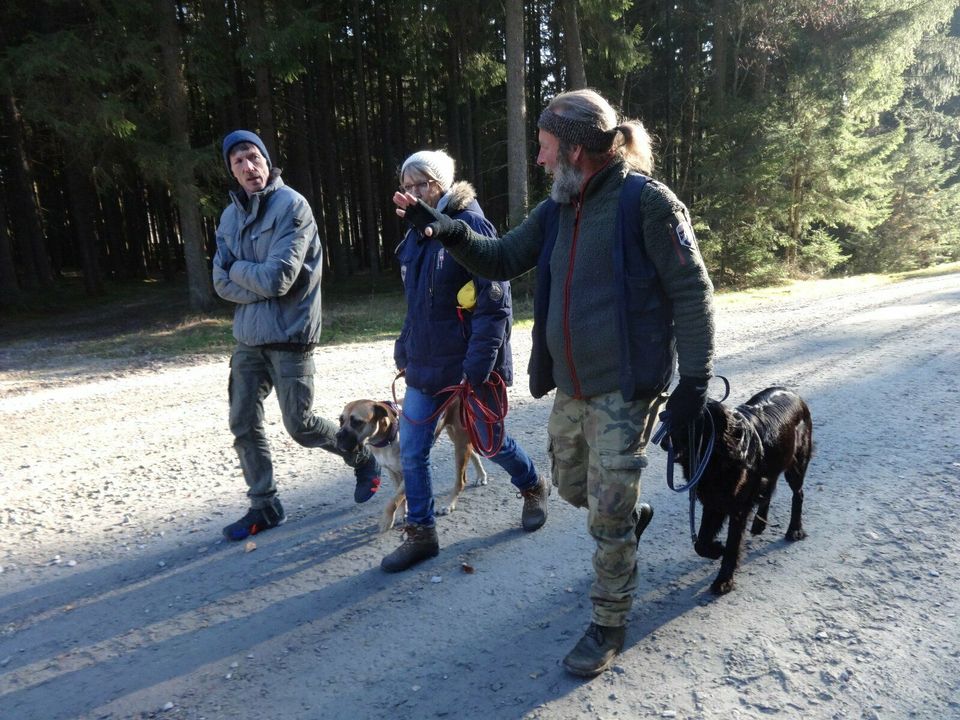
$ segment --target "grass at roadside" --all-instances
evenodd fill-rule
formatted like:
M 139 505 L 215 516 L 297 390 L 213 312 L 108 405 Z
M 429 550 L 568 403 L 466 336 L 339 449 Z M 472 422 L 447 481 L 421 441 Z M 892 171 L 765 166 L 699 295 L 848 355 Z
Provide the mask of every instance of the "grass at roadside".
M 113 286 L 105 296 L 91 300 L 70 284 L 59 292 L 59 304 L 26 312 L 5 315 L 0 330 L 0 347 L 36 340 L 61 338 L 72 343 L 70 352 L 95 358 L 114 359 L 145 357 L 158 359 L 211 354 L 228 354 L 234 345 L 231 307 L 225 303 L 209 315 L 199 316 L 189 312 L 185 289 L 182 285 L 147 282 Z M 405 301 L 397 279 L 381 280 L 374 286 L 369 277 L 361 277 L 324 288 L 322 345 L 392 340 L 399 335 L 405 311 Z M 857 288 L 865 289 L 914 277 L 960 272 L 960 262 L 911 272 L 882 275 L 867 275 L 825 280 L 795 281 L 784 285 L 718 294 L 718 304 L 736 304 L 750 299 L 805 296 L 816 297 Z M 529 279 L 519 283 L 514 295 L 514 331 L 528 331 L 532 323 L 532 296 Z

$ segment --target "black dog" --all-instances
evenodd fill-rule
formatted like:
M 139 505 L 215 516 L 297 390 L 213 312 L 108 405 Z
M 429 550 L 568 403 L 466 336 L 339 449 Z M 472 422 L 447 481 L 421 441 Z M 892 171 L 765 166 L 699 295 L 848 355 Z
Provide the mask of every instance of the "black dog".
M 801 522 L 804 477 L 812 452 L 812 421 L 808 406 L 798 395 L 782 387 L 771 387 L 760 392 L 732 411 L 718 401 L 708 400 L 706 411 L 710 416 L 700 421 L 710 432 L 710 418 L 716 435 L 713 452 L 696 488 L 697 496 L 703 506 L 703 513 L 694 549 L 701 556 L 712 559 L 723 558 L 718 575 L 711 586 L 711 591 L 718 595 L 727 593 L 734 588 L 733 575 L 738 565 L 746 522 L 752 508 L 757 507 L 751 528 L 751 534 L 760 534 L 766 529 L 769 506 L 779 475 L 783 473 L 793 493 L 789 525 L 786 532 L 786 540 L 799 540 L 807 537 Z M 682 442 L 675 452 L 686 477 L 690 478 L 689 452 Z M 725 518 L 729 518 L 726 545 L 716 539 Z

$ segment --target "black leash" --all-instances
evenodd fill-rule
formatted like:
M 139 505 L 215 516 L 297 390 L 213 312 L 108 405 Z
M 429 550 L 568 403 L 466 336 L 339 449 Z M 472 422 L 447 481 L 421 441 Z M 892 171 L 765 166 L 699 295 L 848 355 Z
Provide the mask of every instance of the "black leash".
M 688 437 L 688 448 L 690 449 L 689 468 L 690 477 L 686 483 L 679 487 L 674 484 L 674 465 L 676 461 L 676 452 L 671 441 L 671 420 L 669 411 L 663 411 L 658 416 L 661 422 L 650 441 L 658 445 L 665 441 L 667 454 L 667 483 L 669 488 L 675 492 L 688 492 L 689 500 L 689 518 L 691 539 L 695 544 L 697 539 L 695 515 L 696 496 L 694 490 L 704 473 L 712 455 L 716 438 L 716 430 L 712 416 L 706 410 L 702 413 L 709 422 L 703 422 L 703 431 L 698 431 L 699 420 L 687 425 Z M 727 399 L 730 392 L 730 383 L 725 376 L 715 376 L 723 381 L 726 389 L 720 403 Z

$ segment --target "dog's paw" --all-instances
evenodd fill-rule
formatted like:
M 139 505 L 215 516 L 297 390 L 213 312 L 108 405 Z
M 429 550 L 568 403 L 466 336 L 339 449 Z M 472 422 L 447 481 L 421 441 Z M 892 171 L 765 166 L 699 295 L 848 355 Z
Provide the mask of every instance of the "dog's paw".
M 479 487 L 488 485 L 488 476 L 485 474 L 478 476 L 475 480 L 473 484 L 474 487 Z
M 440 516 L 445 516 L 451 513 L 455 510 L 456 504 L 452 502 L 451 504 L 443 506 L 435 511 L 435 515 Z
M 767 521 L 759 517 L 755 516 L 750 529 L 751 534 L 756 535 L 762 534 L 767 527 Z
M 378 529 L 381 534 L 387 532 L 394 527 L 394 519 L 392 515 L 389 518 L 383 517 L 378 525 Z
M 732 578 L 724 580 L 718 577 L 710 586 L 710 591 L 715 595 L 723 595 L 728 593 L 734 589 L 735 585 Z
M 785 536 L 786 540 L 791 541 L 796 541 L 804 539 L 807 537 L 807 533 L 801 528 L 795 529 L 788 529 L 788 530 Z
M 715 540 L 707 544 L 698 542 L 694 545 L 696 553 L 704 558 L 713 559 L 717 559 L 721 558 L 724 552 L 724 545 L 720 542 Z

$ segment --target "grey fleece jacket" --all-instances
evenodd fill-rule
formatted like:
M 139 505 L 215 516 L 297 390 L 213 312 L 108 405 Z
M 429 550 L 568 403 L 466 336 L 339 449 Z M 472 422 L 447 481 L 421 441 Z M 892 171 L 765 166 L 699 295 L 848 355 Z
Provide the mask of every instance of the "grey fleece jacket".
M 612 249 L 620 191 L 629 168 L 617 158 L 587 181 L 577 202 L 560 206 L 558 235 L 550 263 L 552 280 L 547 322 L 547 344 L 553 360 L 554 379 L 561 390 L 575 397 L 590 397 L 618 389 L 619 338 L 616 323 Z M 672 305 L 680 375 L 711 377 L 713 369 L 714 329 L 711 284 L 691 230 L 687 209 L 666 186 L 651 180 L 642 191 L 639 211 L 642 215 L 644 248 L 655 268 L 665 294 Z M 452 238 L 451 252 L 458 261 L 476 273 L 494 279 L 511 279 L 535 267 L 543 240 L 544 203 L 539 204 L 521 224 L 494 242 L 458 226 Z

